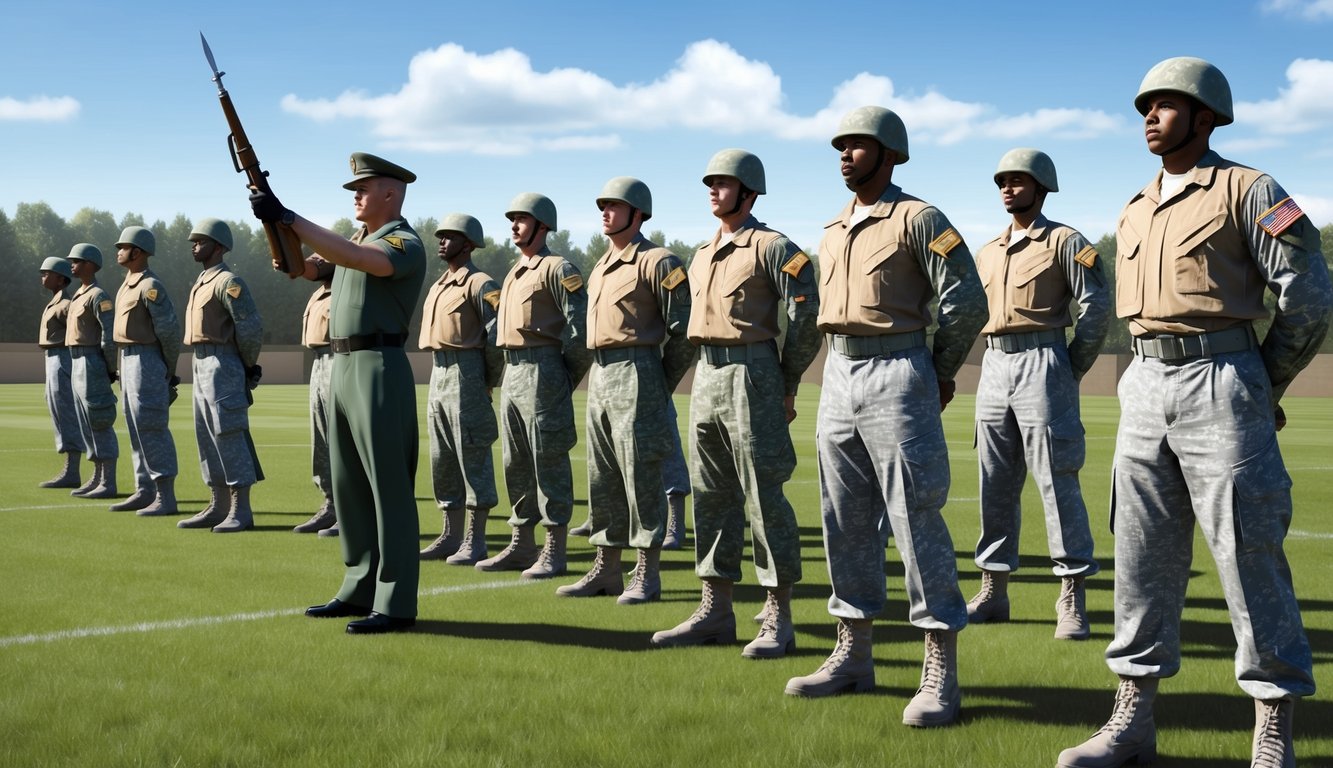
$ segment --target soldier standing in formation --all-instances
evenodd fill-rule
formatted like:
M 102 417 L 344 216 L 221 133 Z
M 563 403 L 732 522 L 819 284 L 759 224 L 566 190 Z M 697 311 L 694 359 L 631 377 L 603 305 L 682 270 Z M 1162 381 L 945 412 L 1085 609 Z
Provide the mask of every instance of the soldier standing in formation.
M 925 633 L 924 658 L 919 690 L 903 712 L 903 723 L 921 727 L 946 725 L 957 720 L 962 696 L 957 677 L 957 632 L 967 625 L 966 605 L 959 589 L 952 540 L 941 513 L 950 485 L 948 453 L 940 415 L 955 393 L 954 379 L 985 319 L 985 295 L 964 240 L 938 209 L 903 192 L 891 179 L 896 166 L 909 161 L 908 138 L 902 120 L 890 110 L 870 105 L 845 114 L 831 142 L 839 154 L 843 181 L 855 196 L 826 227 L 820 250 L 822 265 L 819 328 L 831 336 L 819 408 L 817 436 L 824 541 L 832 588 L 828 611 L 838 618 L 836 649 L 814 674 L 789 680 L 786 693 L 810 697 L 873 689 L 872 622 L 885 606 L 884 554 L 890 531 L 903 561 L 910 622 Z M 931 299 L 940 301 L 933 351 L 925 345 Z
M 672 446 L 670 435 L 678 430 L 668 406 L 675 388 L 697 355 L 686 334 L 690 308 L 687 275 L 677 255 L 641 236 L 641 227 L 652 215 L 651 192 L 645 183 L 629 176 L 608 180 L 597 200 L 609 246 L 591 271 L 588 287 L 587 343 L 595 360 L 589 375 L 585 438 L 587 442 L 591 543 L 597 548 L 593 566 L 579 582 L 556 589 L 559 595 L 578 597 L 619 594 L 618 604 L 640 604 L 660 598 L 659 561 L 667 524 L 667 499 L 663 486 L 663 460 Z M 639 552 L 628 590 L 623 585 L 621 569 L 621 551 L 631 546 Z
M 424 280 L 426 259 L 420 238 L 401 215 L 407 185 L 417 178 L 411 171 L 374 155 L 357 152 L 349 160 L 354 177 L 343 187 L 354 192 L 355 217 L 363 226 L 349 241 L 285 208 L 274 194 L 256 191 L 251 197 L 252 210 L 259 220 L 289 228 L 321 257 L 307 259 L 304 276 L 315 280 L 322 259 L 335 265 L 330 313 L 330 342 L 334 353 L 329 421 L 331 468 L 346 574 L 337 595 L 326 604 L 308 607 L 306 615 L 316 619 L 365 616 L 346 625 L 350 634 L 373 634 L 406 630 L 416 624 L 419 572 L 417 545 L 419 527 L 414 490 L 418 451 L 418 425 L 412 373 L 404 347 L 409 322 Z
M 72 272 L 82 283 L 72 296 L 68 316 L 65 341 L 71 357 L 71 383 L 79 429 L 93 470 L 87 482 L 70 493 L 74 496 L 99 499 L 117 496 L 116 468 L 119 446 L 114 427 L 117 399 L 111 386 L 118 369 L 117 347 L 114 338 L 114 305 L 110 297 L 96 282 L 96 273 L 102 266 L 103 258 L 99 249 L 92 244 L 80 243 L 73 246 L 68 257 Z
M 151 231 L 138 225 L 124 228 L 117 244 L 117 261 L 128 273 L 116 296 L 115 337 L 120 353 L 120 379 L 127 429 L 130 435 L 136 490 L 129 498 L 112 506 L 111 510 L 137 510 L 141 516 L 177 514 L 174 480 L 177 474 L 177 459 L 174 441 L 169 428 L 169 406 L 174 401 L 179 380 L 175 372 L 181 345 L 182 331 L 172 303 L 162 283 L 148 267 L 148 260 L 155 250 L 155 238 Z
M 1215 562 L 1236 640 L 1235 674 L 1241 688 L 1254 700 L 1253 766 L 1294 767 L 1292 729 L 1294 700 L 1315 693 L 1312 659 L 1282 544 L 1292 516 L 1291 485 L 1275 434 L 1287 421 L 1278 403 L 1285 389 L 1316 354 L 1328 330 L 1333 295 L 1317 229 L 1271 175 L 1223 159 L 1209 147 L 1212 131 L 1233 121 L 1231 90 L 1221 70 L 1201 59 L 1180 56 L 1160 62 L 1147 73 L 1133 103 L 1144 119 L 1147 150 L 1161 159 L 1162 171 L 1125 206 L 1117 227 L 1116 314 L 1128 320 L 1136 355 L 1119 382 L 1121 413 L 1114 462 L 1112 518 L 1115 538 L 1115 636 L 1106 652 L 1107 665 L 1121 678 L 1111 718 L 1089 741 L 1060 753 L 1058 766 L 1076 768 L 1151 761 L 1157 752 L 1153 708 L 1160 678 L 1176 675 L 1181 661 L 1180 621 L 1190 574 L 1196 520 Z M 1251 324 L 1266 317 L 1264 286 L 1276 294 L 1276 315 L 1261 345 Z
M 229 226 L 215 217 L 199 220 L 190 235 L 193 259 L 203 268 L 191 291 L 186 312 L 185 344 L 193 347 L 192 381 L 194 420 L 203 480 L 210 490 L 210 503 L 198 514 L 177 524 L 180 528 L 209 528 L 218 533 L 243 531 L 253 527 L 250 487 L 264 477 L 249 430 L 248 411 L 251 399 L 250 391 L 257 385 L 261 374 L 258 358 L 262 347 L 263 323 L 246 284 L 222 259 L 234 246 Z
M 42 287 L 53 294 L 43 311 L 39 327 L 39 347 L 43 349 L 45 360 L 45 395 L 54 430 L 56 450 L 65 457 L 64 468 L 54 478 L 40 483 L 39 487 L 54 488 L 78 488 L 80 484 L 80 461 L 85 449 L 74 402 L 71 377 L 72 364 L 66 340 L 72 288 L 73 274 L 69 261 L 56 257 L 47 257 L 39 269 Z
M 566 540 L 573 502 L 572 475 L 568 454 L 576 440 L 571 392 L 586 373 L 592 360 L 585 339 L 586 294 L 579 270 L 562 256 L 552 253 L 546 244 L 548 234 L 557 230 L 556 207 L 548 197 L 526 192 L 513 199 L 505 216 L 512 222 L 512 238 L 521 254 L 504 280 L 499 313 L 498 344 L 503 348 L 506 364 L 501 397 L 505 483 L 512 508 L 510 544 L 497 555 L 475 564 L 482 571 L 521 570 L 524 579 L 546 579 L 563 574 L 566 569 Z M 546 526 L 546 542 L 538 553 L 533 529 L 539 524 Z
M 321 536 L 337 536 L 339 532 L 334 503 L 329 451 L 329 408 L 332 359 L 329 331 L 329 312 L 331 303 L 334 266 L 323 259 L 311 259 L 314 265 L 310 279 L 320 283 L 308 300 L 303 316 L 302 344 L 311 351 L 312 361 L 309 377 L 308 394 L 312 448 L 312 479 L 324 497 L 321 506 L 310 519 L 294 527 L 293 531 L 299 533 L 317 532 Z
M 496 344 L 496 317 L 501 295 L 500 286 L 471 262 L 473 250 L 485 247 L 482 225 L 475 217 L 460 213 L 444 215 L 434 235 L 439 239 L 438 255 L 448 268 L 430 288 L 424 304 L 419 346 L 432 351 L 433 361 L 427 407 L 433 493 L 444 520 L 441 536 L 420 552 L 420 559 L 444 559 L 453 565 L 473 565 L 487 557 L 485 529 L 489 512 L 498 502 L 491 449 L 499 434 L 491 393 L 503 374 L 503 356 Z
M 741 579 L 741 562 L 747 518 L 753 535 L 755 567 L 759 583 L 766 589 L 765 617 L 757 637 L 742 650 L 747 658 L 780 658 L 795 647 L 790 608 L 792 586 L 801 579 L 800 541 L 795 514 L 782 489 L 797 463 L 787 424 L 795 417 L 794 401 L 801 377 L 818 352 L 822 340 L 815 325 L 819 301 L 811 260 L 785 236 L 757 221 L 751 213 L 759 195 L 766 193 L 764 168 L 757 155 L 731 148 L 714 154 L 703 175 L 713 215 L 722 222 L 716 236 L 696 252 L 689 274 L 693 302 L 687 337 L 701 348 L 691 398 L 691 462 L 695 501 L 696 574 L 703 580 L 699 608 L 681 624 L 653 635 L 652 644 L 661 647 L 735 642 L 736 632 L 732 600 L 733 584 Z M 778 347 L 780 303 L 785 305 L 788 324 L 781 354 Z
M 1086 455 L 1079 403 L 1079 382 L 1096 360 L 1109 326 L 1109 295 L 1095 248 L 1078 231 L 1047 219 L 1042 212 L 1047 194 L 1059 191 L 1055 166 L 1045 152 L 1020 148 L 1004 154 L 993 177 L 1012 223 L 977 253 L 977 269 L 987 293 L 989 318 L 982 330 L 987 345 L 976 395 L 976 442 L 980 472 L 981 532 L 974 557 L 983 577 L 981 589 L 968 606 L 969 624 L 1009 620 L 1007 585 L 1011 574 L 1018 569 L 1022 488 L 1030 470 L 1043 501 L 1049 551 L 1063 585 L 1057 603 L 1056 639 L 1086 640 L 1090 633 L 1085 607 L 1084 579 L 1099 571 L 1078 475 Z M 1073 339 L 1066 346 L 1065 329 L 1073 322 L 1069 309 L 1072 300 L 1079 308 Z

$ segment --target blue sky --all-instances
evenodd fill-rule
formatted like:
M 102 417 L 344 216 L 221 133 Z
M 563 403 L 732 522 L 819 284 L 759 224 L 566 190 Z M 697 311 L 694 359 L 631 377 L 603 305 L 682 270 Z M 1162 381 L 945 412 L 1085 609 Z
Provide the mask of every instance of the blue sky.
M 828 138 L 843 110 L 875 102 L 899 111 L 908 126 L 912 158 L 895 172 L 895 182 L 943 210 L 975 250 L 1007 223 L 990 177 L 1000 156 L 1012 146 L 1039 146 L 1055 158 L 1062 186 L 1045 211 L 1095 239 L 1112 229 L 1121 206 L 1156 170 L 1131 102 L 1144 72 L 1164 57 L 1189 54 L 1211 60 L 1230 78 L 1238 120 L 1213 136 L 1223 155 L 1273 174 L 1320 226 L 1333 222 L 1333 0 L 1257 0 L 1205 3 L 965 3 L 537 2 L 417 3 L 198 2 L 72 3 L 56 0 L 8 9 L 0 64 L 0 146 L 6 147 L 0 207 L 12 217 L 16 203 L 44 200 L 67 218 L 84 206 L 157 218 L 249 215 L 244 183 L 226 158 L 226 127 L 197 37 L 206 33 L 253 144 L 285 205 L 326 224 L 351 212 L 346 155 L 357 149 L 381 154 L 419 173 L 404 210 L 410 220 L 462 210 L 480 218 L 489 236 L 508 236 L 503 211 L 516 192 L 548 193 L 579 245 L 601 227 L 593 200 L 607 178 L 638 175 L 655 193 L 654 227 L 685 241 L 703 240 L 715 230 L 699 176 L 715 150 L 743 146 L 762 157 L 770 191 L 755 209 L 758 216 L 813 251 L 825 223 L 848 200 Z

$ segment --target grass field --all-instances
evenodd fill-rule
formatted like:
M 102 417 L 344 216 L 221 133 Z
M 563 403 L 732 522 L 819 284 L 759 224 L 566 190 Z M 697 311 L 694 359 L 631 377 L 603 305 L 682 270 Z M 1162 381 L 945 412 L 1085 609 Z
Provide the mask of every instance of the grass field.
M 348 637 L 343 622 L 306 620 L 299 611 L 334 594 L 343 572 L 336 540 L 289 532 L 313 511 L 319 496 L 310 481 L 305 387 L 264 386 L 251 418 L 268 480 L 254 489 L 257 531 L 227 536 L 175 529 L 175 520 L 108 512 L 106 505 L 35 487 L 59 468 L 39 385 L 0 385 L 0 579 L 0 766 L 427 766 L 586 766 L 733 765 L 1050 766 L 1060 749 L 1085 739 L 1108 716 L 1116 680 L 1102 660 L 1112 625 L 1111 550 L 1106 505 L 1117 405 L 1110 397 L 1084 399 L 1089 458 L 1083 479 L 1104 572 L 1088 584 L 1093 639 L 1078 644 L 1051 640 L 1058 582 L 1049 573 L 1039 508 L 1029 488 L 1022 568 L 1012 584 L 1014 622 L 964 631 L 959 646 L 965 717 L 955 728 L 916 731 L 900 724 L 901 710 L 918 683 L 922 635 L 906 624 L 897 553 L 888 553 L 889 611 L 876 626 L 876 692 L 813 702 L 783 695 L 786 679 L 813 671 L 832 647 L 834 623 L 825 611 L 828 587 L 821 545 L 813 435 L 818 389 L 804 387 L 793 431 L 801 464 L 787 490 L 800 518 L 806 574 L 793 602 L 799 650 L 786 659 L 758 663 L 740 658 L 740 646 L 650 651 L 648 636 L 683 620 L 698 602 L 692 551 L 663 554 L 664 601 L 626 608 L 609 599 L 561 600 L 553 587 L 576 580 L 593 559 L 587 540 L 571 540 L 571 577 L 551 583 L 523 584 L 515 574 L 487 574 L 434 562 L 423 565 L 418 632 L 382 637 Z M 1232 680 L 1234 642 L 1211 559 L 1199 541 L 1184 628 L 1186 661 L 1180 675 L 1164 683 L 1156 711 L 1162 765 L 1247 766 L 1253 708 Z M 1295 486 L 1296 514 L 1287 544 L 1321 685 L 1333 668 L 1333 511 L 1333 400 L 1291 399 L 1281 443 Z M 954 483 L 945 514 L 954 537 L 963 589 L 969 598 L 980 581 L 970 553 L 978 530 L 976 460 L 971 445 L 971 397 L 959 397 L 945 414 Z M 1333 709 L 1322 695 L 1297 707 L 1297 750 L 1303 766 L 1333 766 Z M 183 510 L 193 513 L 204 505 L 186 390 L 173 408 Z M 737 589 L 739 630 L 747 641 L 763 594 L 748 576 Z M 423 543 L 440 531 L 426 471 L 417 472 Z M 587 498 L 583 443 L 573 451 L 577 498 Z M 488 539 L 494 553 L 507 541 L 508 526 L 493 512 Z M 121 422 L 121 490 L 133 481 Z

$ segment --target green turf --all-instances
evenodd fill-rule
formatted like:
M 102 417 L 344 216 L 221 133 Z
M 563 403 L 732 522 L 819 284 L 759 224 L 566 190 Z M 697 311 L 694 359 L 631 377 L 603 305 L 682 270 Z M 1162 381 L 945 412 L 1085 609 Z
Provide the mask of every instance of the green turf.
M 804 387 L 793 427 L 800 463 L 788 491 L 801 523 L 807 577 L 796 589 L 797 653 L 769 663 L 744 660 L 736 647 L 652 651 L 647 637 L 686 618 L 697 602 L 691 551 L 663 554 L 665 600 L 642 607 L 620 607 L 608 599 L 560 600 L 553 587 L 576 580 L 592 559 L 585 539 L 571 542 L 571 577 L 552 583 L 520 584 L 515 576 L 428 563 L 423 568 L 419 632 L 385 637 L 347 637 L 341 621 L 306 620 L 298 609 L 333 596 L 342 571 L 337 541 L 289 532 L 316 508 L 319 496 L 310 481 L 305 388 L 265 385 L 251 419 L 268 478 L 253 493 L 258 531 L 231 536 L 175 529 L 175 519 L 145 519 L 35 486 L 59 468 L 38 385 L 0 385 L 0 579 L 0 766 L 257 766 L 428 765 L 537 766 L 782 765 L 1041 766 L 1097 728 L 1109 712 L 1115 680 L 1102 661 L 1112 621 L 1111 568 L 1090 582 L 1088 601 L 1094 637 L 1084 644 L 1051 640 L 1057 583 L 1049 574 L 1039 509 L 1029 488 L 1022 569 L 1012 584 L 1013 623 L 970 628 L 960 636 L 960 672 L 965 694 L 963 723 L 944 730 L 912 730 L 900 724 L 901 710 L 918 682 L 922 636 L 906 624 L 897 554 L 888 554 L 890 607 L 876 629 L 877 687 L 874 694 L 813 701 L 791 699 L 781 692 L 788 677 L 812 672 L 831 648 L 834 624 L 825 611 L 828 587 L 820 540 L 813 435 L 818 389 Z M 1186 618 L 1184 670 L 1165 684 L 1156 714 L 1163 765 L 1246 765 L 1251 706 L 1232 680 L 1233 639 L 1211 560 L 1199 543 Z M 1287 545 L 1322 683 L 1333 661 L 1333 592 L 1328 561 L 1333 525 L 1326 503 L 1333 491 L 1333 400 L 1292 399 L 1282 445 L 1295 485 L 1296 515 Z M 947 515 L 967 596 L 979 583 L 970 550 L 977 534 L 975 455 L 971 448 L 971 398 L 961 397 L 945 412 L 954 481 Z M 1090 450 L 1083 478 L 1100 556 L 1111 565 L 1106 503 L 1117 408 L 1112 398 L 1084 398 Z M 1333 765 L 1333 707 L 1315 697 L 1297 709 L 1297 746 L 1303 765 Z M 195 513 L 206 499 L 197 468 L 187 390 L 172 413 L 182 470 L 178 488 L 184 510 Z M 429 499 L 429 473 L 420 471 L 417 490 L 424 543 L 439 532 L 440 518 Z M 742 640 L 762 598 L 749 573 L 737 592 Z M 582 443 L 573 452 L 577 497 L 587 498 Z M 497 514 L 488 528 L 492 553 L 507 540 L 507 528 Z M 128 441 L 122 433 L 121 483 L 130 483 Z

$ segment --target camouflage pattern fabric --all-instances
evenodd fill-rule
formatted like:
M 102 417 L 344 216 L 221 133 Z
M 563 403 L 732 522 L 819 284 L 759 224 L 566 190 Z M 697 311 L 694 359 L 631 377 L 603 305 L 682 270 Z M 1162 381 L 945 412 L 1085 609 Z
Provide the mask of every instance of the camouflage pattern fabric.
M 250 486 L 264 477 L 248 426 L 248 391 L 244 366 L 234 346 L 195 345 L 192 368 L 194 424 L 203 481 L 206 486 Z
M 669 495 L 689 495 L 691 491 L 689 472 L 679 434 L 678 413 L 674 403 L 674 398 L 667 397 L 667 414 L 669 421 L 669 434 L 671 444 L 662 463 L 662 479 L 665 492 Z
M 136 487 L 141 490 L 155 491 L 157 478 L 177 476 L 177 460 L 174 440 L 169 428 L 168 368 L 157 345 L 129 345 L 121 347 L 119 371 L 124 412 L 131 445 Z M 180 332 L 178 327 L 173 338 L 178 339 Z
M 491 445 L 498 439 L 498 427 L 491 396 L 486 389 L 486 365 L 482 349 L 461 349 L 435 353 L 436 361 L 431 373 L 427 406 L 430 457 L 434 497 L 440 509 L 491 509 L 498 504 Z M 453 361 L 442 365 L 441 356 L 448 355 Z
M 310 372 L 308 397 L 310 412 L 310 421 L 312 452 L 312 475 L 314 483 L 327 499 L 331 501 L 333 491 L 329 450 L 329 409 L 332 354 L 326 345 L 323 352 L 315 352 Z
M 101 460 L 119 458 L 118 438 L 114 430 L 117 399 L 110 382 L 105 359 L 99 346 L 71 347 L 71 383 L 79 427 L 89 460 Z
M 512 512 L 509 522 L 511 526 L 531 526 L 540 523 L 548 527 L 569 525 L 573 503 L 572 474 L 568 453 L 577 440 L 571 394 L 571 372 L 559 346 L 531 347 L 524 352 L 537 355 L 537 360 L 506 364 L 501 399 L 504 475 Z M 591 352 L 584 347 L 585 359 L 591 361 Z
M 56 450 L 60 453 L 83 453 L 85 448 L 76 410 L 71 378 L 72 364 L 69 350 L 64 347 L 45 349 L 45 397 L 53 425 Z

